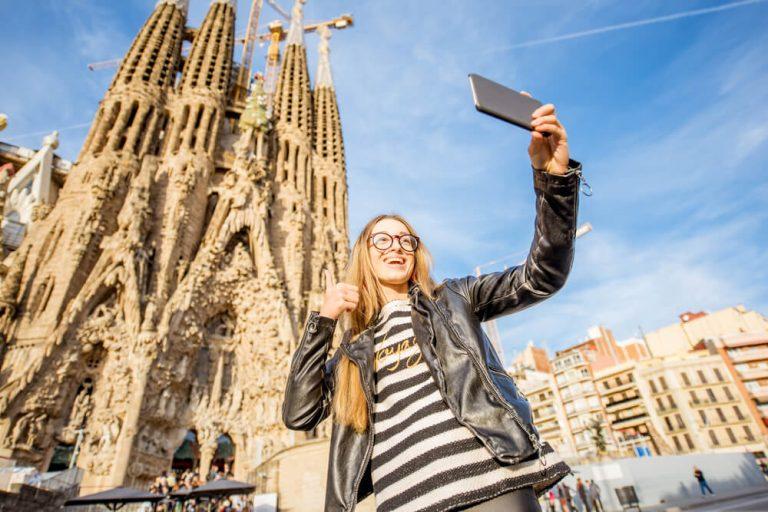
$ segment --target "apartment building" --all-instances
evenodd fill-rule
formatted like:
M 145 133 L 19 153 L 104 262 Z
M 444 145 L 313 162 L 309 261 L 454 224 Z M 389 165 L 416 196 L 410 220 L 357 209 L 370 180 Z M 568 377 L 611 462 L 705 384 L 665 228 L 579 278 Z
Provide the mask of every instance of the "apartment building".
M 527 397 L 531 406 L 535 425 L 543 440 L 547 442 L 563 457 L 569 458 L 577 455 L 574 445 L 574 440 L 569 427 L 562 400 L 559 394 L 554 377 L 551 373 L 539 371 L 532 367 L 516 361 L 507 371 L 512 375 L 516 382 L 520 391 Z
M 754 453 L 758 458 L 764 457 L 766 447 L 758 419 L 749 408 L 749 397 L 740 391 L 737 381 L 729 371 L 721 355 L 705 350 L 701 350 L 664 358 L 644 361 L 636 364 L 636 378 L 638 391 L 643 397 L 653 426 L 675 453 L 702 452 L 747 451 Z
M 596 386 L 601 396 L 607 416 L 608 425 L 613 432 L 616 442 L 616 456 L 640 456 L 668 454 L 672 452 L 665 440 L 656 429 L 649 413 L 647 397 L 642 395 L 637 383 L 637 364 L 634 360 L 607 368 L 594 374 Z M 669 402 L 669 408 L 675 405 Z
M 762 433 L 768 436 L 768 333 L 741 333 L 730 336 L 724 336 L 715 341 L 715 346 L 725 362 L 730 372 L 737 377 L 743 387 L 743 392 L 750 396 L 750 409 L 760 420 Z
M 768 318 L 753 310 L 747 310 L 742 304 L 711 313 L 701 312 L 685 312 L 679 316 L 679 322 L 658 329 L 645 334 L 645 339 L 653 357 L 665 357 L 693 350 L 701 343 L 709 339 L 714 340 L 721 337 L 742 333 L 759 333 L 768 334 Z

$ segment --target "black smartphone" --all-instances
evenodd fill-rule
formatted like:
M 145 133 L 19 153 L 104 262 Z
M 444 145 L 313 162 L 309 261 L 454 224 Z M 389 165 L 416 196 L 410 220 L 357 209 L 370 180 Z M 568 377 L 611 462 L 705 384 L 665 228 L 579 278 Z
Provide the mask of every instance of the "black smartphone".
M 475 106 L 477 110 L 525 129 L 532 131 L 531 120 L 531 115 L 542 103 L 535 99 L 476 74 L 468 74 Z

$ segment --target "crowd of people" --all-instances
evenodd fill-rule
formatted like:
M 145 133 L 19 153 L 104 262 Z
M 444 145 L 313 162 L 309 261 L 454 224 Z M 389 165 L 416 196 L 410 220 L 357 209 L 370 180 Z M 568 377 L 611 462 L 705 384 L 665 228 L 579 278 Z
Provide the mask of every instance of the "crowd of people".
M 582 481 L 582 478 L 577 478 L 575 490 L 564 483 L 561 483 L 546 493 L 542 498 L 544 503 L 542 509 L 548 512 L 603 512 L 604 510 L 601 498 L 601 491 L 599 486 L 592 480 Z
M 149 491 L 153 493 L 168 496 L 177 491 L 192 490 L 212 480 L 228 479 L 233 476 L 227 463 L 221 467 L 213 465 L 210 472 L 203 478 L 196 469 L 187 469 L 183 471 L 170 470 L 158 476 L 150 486 Z M 146 510 L 155 510 L 159 512 L 195 512 L 211 510 L 217 512 L 250 512 L 252 509 L 247 496 L 226 496 L 212 500 L 206 499 L 168 500 L 159 503 L 155 509 L 150 508 Z M 209 510 L 209 502 L 212 506 Z

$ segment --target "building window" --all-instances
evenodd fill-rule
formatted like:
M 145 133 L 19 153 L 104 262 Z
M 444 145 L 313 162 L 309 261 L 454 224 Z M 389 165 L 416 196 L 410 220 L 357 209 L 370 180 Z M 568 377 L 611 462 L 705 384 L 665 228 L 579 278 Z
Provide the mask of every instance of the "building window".
M 719 446 L 719 441 L 714 431 L 713 430 L 709 430 L 708 432 L 710 437 L 712 446 Z
M 721 408 L 717 407 L 716 410 L 719 420 L 724 423 L 726 422 L 726 418 Z
M 682 445 L 681 444 L 677 436 L 672 436 L 673 441 L 675 445 L 676 450 L 679 452 L 683 451 Z
M 702 384 L 706 384 L 707 382 L 707 380 L 702 370 L 697 370 L 697 375 L 698 373 L 699 380 Z
M 745 434 L 748 441 L 754 441 L 754 437 L 750 428 L 748 427 L 750 426 L 744 426 L 743 429 Z
M 733 406 L 733 409 L 736 416 L 739 420 L 743 420 L 744 418 L 743 414 L 738 406 Z
M 621 381 L 620 377 L 616 377 L 615 379 L 616 387 L 621 386 Z
M 685 425 L 682 418 L 680 414 L 676 414 L 675 417 L 678 427 L 681 429 L 685 428 Z
M 683 381 L 686 386 L 690 386 L 691 384 L 690 380 L 686 372 L 681 372 L 681 377 Z
M 664 376 L 661 376 L 659 379 L 660 384 L 663 390 L 667 390 L 668 388 L 666 381 Z
M 665 419 L 664 420 L 668 431 L 672 431 L 673 429 L 672 423 L 671 422 L 668 416 L 663 418 Z
M 705 413 L 703 410 L 699 410 L 699 415 L 703 425 L 706 425 L 707 423 L 707 418 Z
M 649 380 L 649 383 L 652 393 L 655 393 L 654 394 L 658 392 L 654 380 Z
M 727 426 L 726 431 L 726 432 L 731 443 L 733 444 L 737 443 L 736 438 L 731 428 Z
M 728 400 L 731 401 L 734 399 L 733 395 L 729 387 L 724 385 L 723 390 Z
M 668 395 L 668 400 L 670 409 L 671 408 L 676 408 L 676 404 L 672 396 L 673 395 Z
M 695 391 L 691 390 L 689 393 L 691 397 L 692 401 L 693 404 L 697 404 L 699 403 L 699 399 Z
M 689 434 L 687 433 L 684 434 L 684 435 L 688 449 L 690 450 L 694 450 L 695 447 Z
M 716 398 L 714 393 L 712 389 L 711 388 L 707 388 L 706 391 L 707 394 L 710 402 L 712 403 L 716 402 Z
M 662 402 L 661 398 L 656 398 L 656 402 L 658 407 L 658 409 L 660 412 L 665 410 L 665 408 Z
M 714 368 L 714 373 L 716 378 L 719 382 L 723 382 L 724 380 L 722 375 L 719 369 L 718 368 Z

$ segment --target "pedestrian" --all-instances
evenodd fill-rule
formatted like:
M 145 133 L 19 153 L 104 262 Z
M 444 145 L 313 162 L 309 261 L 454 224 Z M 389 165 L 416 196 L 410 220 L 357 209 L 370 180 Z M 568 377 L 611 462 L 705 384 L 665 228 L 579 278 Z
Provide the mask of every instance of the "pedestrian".
M 600 487 L 594 482 L 595 481 L 591 479 L 587 481 L 588 492 L 588 496 L 593 509 L 597 512 L 604 512 L 604 510 L 601 499 L 601 492 Z
M 556 499 L 554 490 L 550 489 L 547 494 L 548 494 L 548 511 L 551 512 L 556 512 L 555 501 Z
M 526 262 L 499 272 L 444 280 L 439 286 L 431 277 L 431 256 L 411 225 L 400 214 L 377 215 L 364 226 L 353 247 L 344 282 L 336 283 L 331 269 L 325 272 L 326 289 L 319 310 L 310 311 L 291 363 L 282 410 L 283 421 L 289 429 L 310 431 L 333 412 L 333 421 L 325 504 L 325 511 L 349 510 L 373 492 L 378 510 L 489 510 L 542 511 L 536 497 L 565 477 L 571 470 L 548 443 L 542 441 L 532 422 L 531 407 L 503 367 L 480 324 L 525 309 L 553 294 L 564 285 L 573 260 L 581 164 L 569 158 L 566 132 L 556 117 L 554 105 L 546 104 L 532 114 L 534 126 L 528 150 L 531 162 L 537 209 L 534 240 Z M 337 322 L 343 313 L 342 323 L 349 327 L 333 357 L 328 356 Z
M 705 491 L 709 491 L 713 495 L 715 494 L 709 486 L 703 473 L 700 469 L 694 466 L 694 475 L 698 482 L 702 496 L 705 496 Z
M 561 483 L 557 488 L 562 510 L 564 512 L 571 512 L 573 505 L 569 487 L 565 483 Z
M 576 487 L 579 497 L 585 511 L 587 512 L 591 512 L 591 508 L 589 502 L 587 494 L 588 494 L 587 489 L 580 477 L 578 477 Z

